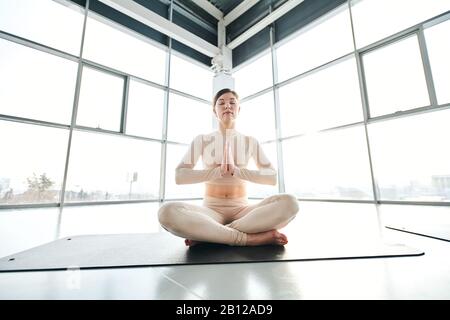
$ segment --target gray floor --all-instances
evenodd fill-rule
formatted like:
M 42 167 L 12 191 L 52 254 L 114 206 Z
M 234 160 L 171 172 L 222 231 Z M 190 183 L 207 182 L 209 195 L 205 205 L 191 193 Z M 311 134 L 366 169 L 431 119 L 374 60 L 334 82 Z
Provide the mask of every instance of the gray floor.
M 0 273 L 0 299 L 450 299 L 450 242 L 442 241 L 378 227 L 378 223 L 383 224 L 387 214 L 404 210 L 406 206 L 376 207 L 372 205 L 359 204 L 301 202 L 300 207 L 302 211 L 292 224 L 283 230 L 290 237 L 298 237 L 314 246 L 324 246 L 328 241 L 338 242 L 342 245 L 369 244 L 381 239 L 385 242 L 405 244 L 425 251 L 425 256 L 413 257 L 340 260 L 328 261 L 252 263 L 138 268 L 55 271 L 43 272 Z M 433 207 L 415 207 L 425 213 L 433 211 Z

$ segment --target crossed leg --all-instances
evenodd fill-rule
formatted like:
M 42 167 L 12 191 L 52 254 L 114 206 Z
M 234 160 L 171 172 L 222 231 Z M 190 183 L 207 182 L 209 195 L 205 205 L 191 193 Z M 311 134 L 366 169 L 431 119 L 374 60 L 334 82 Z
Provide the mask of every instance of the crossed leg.
M 175 235 L 188 239 L 193 243 L 197 241 L 221 243 L 232 245 L 245 245 L 278 244 L 282 245 L 287 243 L 287 237 L 276 230 L 285 226 L 294 218 L 298 211 L 298 205 L 295 197 L 287 194 L 279 194 L 267 198 L 257 204 L 251 205 L 247 207 L 233 217 L 231 223 L 224 225 L 227 222 L 221 214 L 209 208 L 180 202 L 167 203 L 160 208 L 158 213 L 159 221 L 164 228 Z

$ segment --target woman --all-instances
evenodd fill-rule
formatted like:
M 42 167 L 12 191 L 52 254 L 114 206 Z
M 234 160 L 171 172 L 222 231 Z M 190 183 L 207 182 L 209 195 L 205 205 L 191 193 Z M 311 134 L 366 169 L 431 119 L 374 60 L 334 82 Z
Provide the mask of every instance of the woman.
M 172 234 L 185 238 L 186 245 L 191 246 L 201 242 L 209 242 L 240 246 L 253 246 L 269 244 L 280 245 L 285 245 L 288 241 L 286 236 L 276 230 L 287 225 L 295 216 L 298 211 L 298 204 L 295 197 L 287 194 L 273 195 L 254 205 L 248 204 L 246 192 L 246 181 L 263 184 L 275 185 L 277 180 L 277 174 L 272 165 L 265 155 L 259 143 L 255 138 L 243 135 L 235 130 L 235 122 L 240 110 L 238 95 L 230 89 L 222 89 L 215 96 L 213 102 L 213 111 L 219 123 L 219 130 L 210 134 L 197 136 L 192 142 L 190 148 L 176 169 L 176 184 L 200 183 L 205 182 L 206 186 L 203 206 L 195 205 L 181 202 L 170 202 L 163 205 L 159 210 L 158 215 L 161 225 Z M 245 169 L 251 156 L 255 161 L 259 170 L 251 170 Z M 204 170 L 193 170 L 201 154 Z

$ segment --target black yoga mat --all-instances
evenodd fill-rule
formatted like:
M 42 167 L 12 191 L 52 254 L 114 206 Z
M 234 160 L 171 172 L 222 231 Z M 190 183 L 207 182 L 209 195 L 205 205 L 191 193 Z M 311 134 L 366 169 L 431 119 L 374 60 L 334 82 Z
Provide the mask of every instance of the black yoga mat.
M 180 265 L 230 263 L 268 262 L 283 261 L 340 259 L 409 256 L 423 255 L 421 251 L 401 245 L 388 245 L 382 244 L 356 247 L 333 245 L 332 241 L 325 246 L 314 246 L 310 243 L 290 242 L 284 247 L 271 245 L 255 247 L 237 247 L 215 244 L 203 244 L 186 248 L 183 239 L 164 232 L 165 233 L 143 234 L 83 235 L 64 238 L 15 254 L 0 259 L 0 272 L 17 271 L 61 270 L 77 268 L 83 269 L 94 268 L 101 268 Z

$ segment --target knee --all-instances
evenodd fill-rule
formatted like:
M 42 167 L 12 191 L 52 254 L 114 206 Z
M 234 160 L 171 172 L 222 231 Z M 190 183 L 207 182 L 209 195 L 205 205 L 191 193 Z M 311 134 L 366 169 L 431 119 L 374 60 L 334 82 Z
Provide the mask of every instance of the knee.
M 180 204 L 176 202 L 171 202 L 163 205 L 159 208 L 158 213 L 158 219 L 161 225 L 166 228 L 170 229 L 173 228 L 174 224 L 175 224 L 176 220 L 177 213 L 180 207 Z
M 296 198 L 292 195 L 288 194 L 283 194 L 279 195 L 280 199 L 279 198 L 282 207 L 283 209 L 283 213 L 287 215 L 290 220 L 294 218 L 298 212 L 299 210 L 298 202 Z

